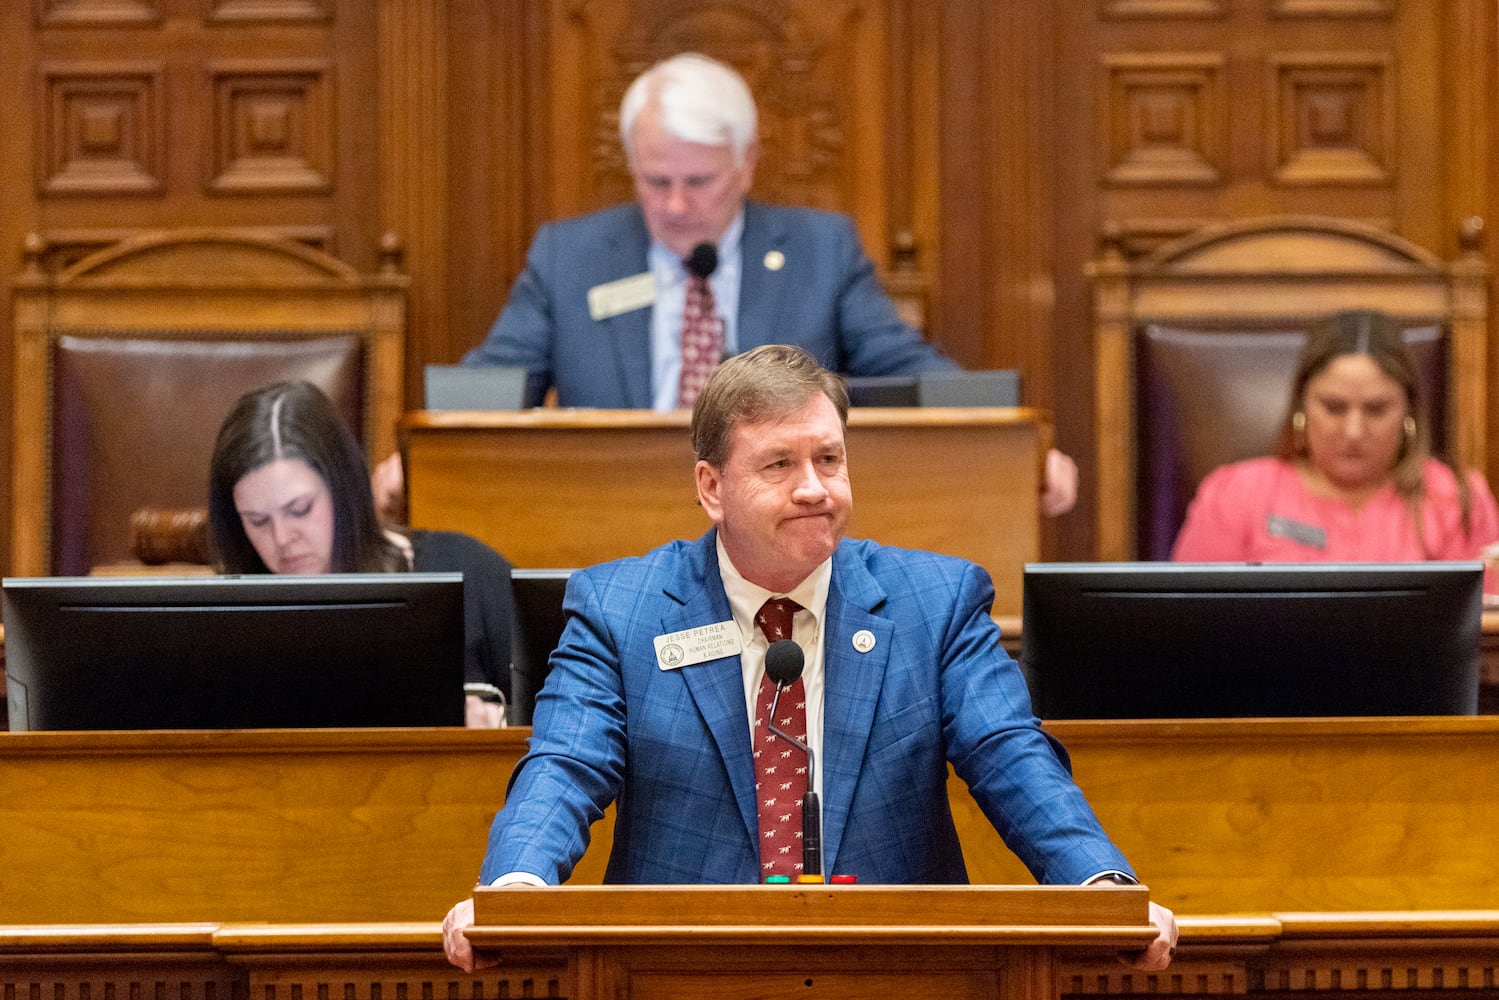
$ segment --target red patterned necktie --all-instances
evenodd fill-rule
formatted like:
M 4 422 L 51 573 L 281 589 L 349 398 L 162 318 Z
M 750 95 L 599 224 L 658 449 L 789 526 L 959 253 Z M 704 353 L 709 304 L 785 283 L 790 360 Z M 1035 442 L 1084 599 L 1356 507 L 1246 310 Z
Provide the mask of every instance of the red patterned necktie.
M 681 368 L 677 403 L 680 408 L 691 408 L 711 374 L 721 360 L 724 348 L 724 323 L 717 314 L 712 291 L 707 278 L 689 274 L 687 285 L 680 344 Z
M 776 687 L 768 675 L 762 674 L 755 708 L 754 747 L 762 880 L 767 875 L 798 876 L 802 870 L 802 802 L 807 790 L 807 761 L 804 752 L 769 731 L 769 714 Z M 777 727 L 806 743 L 805 689 L 800 677 L 782 692 L 777 707 Z M 792 618 L 799 605 L 787 598 L 767 600 L 755 619 L 769 642 L 792 638 Z

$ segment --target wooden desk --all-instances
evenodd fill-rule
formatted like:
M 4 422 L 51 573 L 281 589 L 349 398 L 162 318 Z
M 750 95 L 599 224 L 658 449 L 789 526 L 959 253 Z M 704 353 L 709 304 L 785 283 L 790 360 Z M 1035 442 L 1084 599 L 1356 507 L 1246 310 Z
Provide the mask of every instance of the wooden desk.
M 473 886 L 493 816 L 529 731 L 376 730 L 0 735 L 0 924 L 198 921 L 351 922 L 436 919 Z M 1199 913 L 1301 911 L 1480 909 L 1493 906 L 1499 852 L 1499 717 L 1451 719 L 1285 720 L 1054 723 L 1048 727 L 1071 751 L 1077 778 L 1103 823 L 1161 901 L 1180 910 Z M 951 796 L 970 876 L 976 883 L 1013 884 L 1031 881 L 955 780 Z M 606 816 L 573 880 L 600 882 L 613 834 Z
M 346 921 L 435 919 L 474 885 L 490 822 L 504 799 L 505 784 L 530 731 L 348 730 L 0 734 L 0 924 L 195 921 Z
M 1317 719 L 1054 722 L 1046 726 L 1072 754 L 1075 777 L 1108 832 L 1161 902 L 1186 913 L 1494 909 L 1499 875 L 1499 717 Z M 981 835 L 983 821 L 969 797 L 952 795 L 969 870 L 981 881 L 1012 882 L 1019 878 L 1012 855 Z
M 400 424 L 412 526 L 461 531 L 482 539 L 521 567 L 574 568 L 641 553 L 674 538 L 696 538 L 710 526 L 696 502 L 687 413 L 541 409 L 512 413 L 411 413 Z M 998 609 L 1018 612 L 1023 564 L 1039 557 L 1039 477 L 1051 430 L 1040 413 L 1032 409 L 864 408 L 851 411 L 847 437 L 855 501 L 848 535 L 966 557 L 988 568 L 996 583 Z

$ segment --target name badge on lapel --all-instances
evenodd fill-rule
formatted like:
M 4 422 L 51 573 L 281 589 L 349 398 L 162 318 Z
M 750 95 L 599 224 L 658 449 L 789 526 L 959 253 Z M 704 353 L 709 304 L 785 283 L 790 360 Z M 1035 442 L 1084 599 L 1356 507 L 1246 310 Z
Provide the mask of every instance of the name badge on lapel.
M 1268 534 L 1273 537 L 1282 537 L 1303 545 L 1320 549 L 1325 549 L 1327 545 L 1327 535 L 1325 529 L 1316 526 L 1293 520 L 1282 515 L 1272 514 L 1267 516 L 1266 529 Z
M 587 299 L 590 316 L 595 322 L 653 305 L 656 295 L 654 275 L 648 271 L 639 274 L 594 286 L 588 290 Z
M 656 636 L 654 642 L 657 661 L 660 670 L 671 670 L 739 654 L 742 649 L 741 635 L 734 621 L 730 620 Z

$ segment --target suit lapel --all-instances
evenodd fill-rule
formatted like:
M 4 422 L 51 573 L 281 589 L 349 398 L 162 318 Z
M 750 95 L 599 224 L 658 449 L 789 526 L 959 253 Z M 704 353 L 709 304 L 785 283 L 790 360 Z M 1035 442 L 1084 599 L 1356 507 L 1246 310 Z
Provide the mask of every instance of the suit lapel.
M 832 581 L 828 597 L 824 645 L 823 802 L 823 850 L 825 863 L 831 872 L 846 827 L 853 794 L 864 762 L 874 715 L 886 674 L 894 629 L 891 621 L 872 613 L 884 603 L 885 593 L 854 549 L 845 541 L 835 553 Z M 868 632 L 874 641 L 871 648 L 866 641 L 854 642 L 860 632 Z
M 652 408 L 650 328 L 652 310 L 647 306 L 602 321 L 613 354 L 610 366 L 619 379 L 619 397 L 626 408 L 647 409 Z M 607 258 L 614 280 L 638 274 L 649 267 L 649 239 L 640 210 L 636 209 L 626 214 L 624 223 L 610 234 Z
M 751 743 L 741 661 L 737 655 L 710 662 L 681 668 L 684 682 L 722 758 L 751 841 L 757 840 L 758 822 Z M 716 533 L 710 531 L 690 549 L 680 577 L 667 586 L 667 594 L 681 605 L 662 618 L 663 633 L 731 620 L 732 614 L 717 568 Z
M 748 200 L 745 204 L 744 229 L 741 237 L 740 286 L 737 349 L 742 353 L 760 345 L 782 342 L 785 338 L 784 333 L 777 333 L 781 328 L 780 317 L 783 310 L 786 284 L 784 268 L 768 269 L 765 264 L 767 254 L 774 251 L 784 254 L 785 229 L 767 215 L 763 207 Z

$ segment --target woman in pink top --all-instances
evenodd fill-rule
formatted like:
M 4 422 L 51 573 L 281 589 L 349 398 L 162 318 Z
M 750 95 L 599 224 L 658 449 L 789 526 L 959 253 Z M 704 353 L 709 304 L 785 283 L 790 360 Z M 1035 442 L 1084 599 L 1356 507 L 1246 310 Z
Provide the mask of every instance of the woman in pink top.
M 1415 368 L 1402 343 L 1400 327 L 1389 317 L 1370 311 L 1335 313 L 1312 329 L 1300 358 L 1277 455 L 1218 467 L 1202 481 L 1171 555 L 1177 561 L 1344 562 L 1481 559 L 1487 546 L 1499 541 L 1499 507 L 1483 477 L 1473 470 L 1464 474 L 1431 452 L 1430 430 L 1424 420 Z

